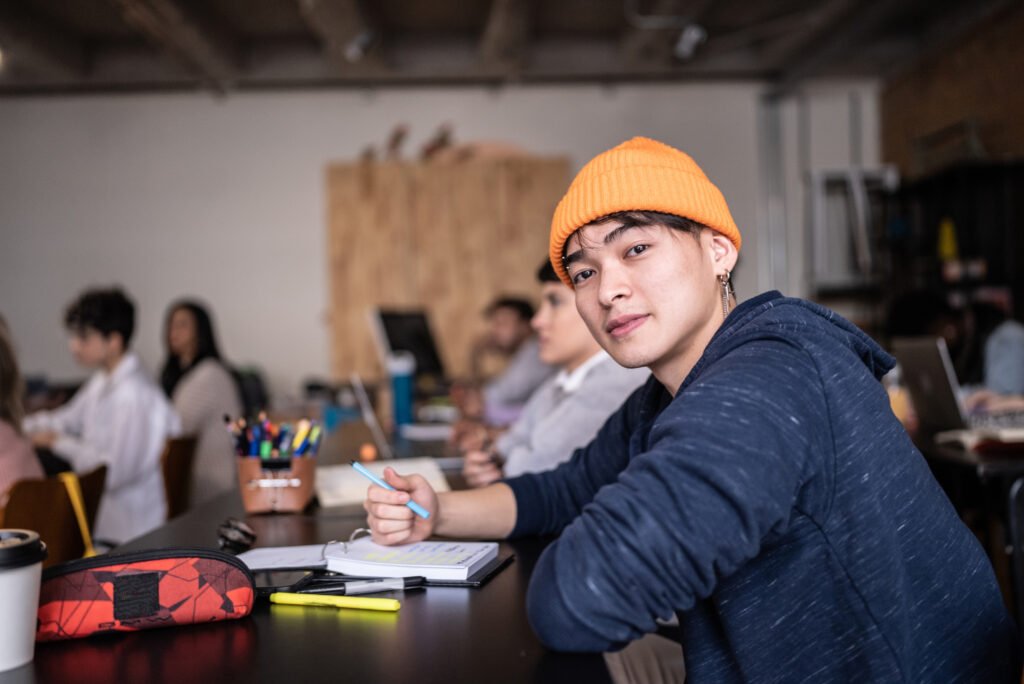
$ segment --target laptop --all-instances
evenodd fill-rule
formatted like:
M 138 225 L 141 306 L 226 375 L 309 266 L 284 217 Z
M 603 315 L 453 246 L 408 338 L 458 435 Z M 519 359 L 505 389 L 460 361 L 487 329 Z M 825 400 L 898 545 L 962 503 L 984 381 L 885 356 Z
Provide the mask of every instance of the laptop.
M 968 414 L 961 400 L 962 392 L 944 339 L 935 337 L 916 338 L 902 338 L 893 340 L 893 353 L 900 365 L 902 381 L 908 390 L 916 412 L 922 432 L 926 434 L 952 430 L 967 430 L 979 428 L 1024 428 L 1024 414 L 1018 413 L 986 414 Z
M 359 406 L 362 420 L 370 428 L 380 459 L 393 459 L 394 455 L 389 442 L 384 433 L 360 375 L 354 371 L 349 378 Z
M 395 459 L 395 454 L 392 445 L 385 434 L 361 377 L 358 373 L 354 372 L 350 376 L 350 381 L 360 409 L 361 418 L 371 431 L 380 458 L 384 460 Z M 459 457 L 449 457 L 429 456 L 430 460 L 443 470 L 461 470 L 463 459 Z M 444 425 L 445 431 L 440 440 L 431 439 L 427 441 L 442 441 L 450 435 L 451 425 Z M 403 431 L 402 436 L 408 439 L 416 439 L 411 437 Z M 414 424 L 406 427 L 428 427 Z
M 418 391 L 428 390 L 427 394 L 439 393 L 444 394 L 447 390 L 445 383 L 446 374 L 426 312 L 420 309 L 387 309 L 374 307 L 369 310 L 370 323 L 374 341 L 382 366 L 386 367 L 388 358 L 398 351 L 406 351 L 413 354 L 416 364 L 416 385 Z

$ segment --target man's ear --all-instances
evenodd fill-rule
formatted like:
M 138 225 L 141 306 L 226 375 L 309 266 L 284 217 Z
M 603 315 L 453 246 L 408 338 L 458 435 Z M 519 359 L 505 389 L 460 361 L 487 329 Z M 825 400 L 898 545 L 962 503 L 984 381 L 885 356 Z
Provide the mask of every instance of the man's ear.
M 710 230 L 709 248 L 713 265 L 716 275 L 720 275 L 726 272 L 732 272 L 738 260 L 738 251 L 732 241 L 717 231 Z
M 120 333 L 115 331 L 106 336 L 108 343 L 113 343 L 118 353 L 122 355 L 125 351 L 124 336 Z

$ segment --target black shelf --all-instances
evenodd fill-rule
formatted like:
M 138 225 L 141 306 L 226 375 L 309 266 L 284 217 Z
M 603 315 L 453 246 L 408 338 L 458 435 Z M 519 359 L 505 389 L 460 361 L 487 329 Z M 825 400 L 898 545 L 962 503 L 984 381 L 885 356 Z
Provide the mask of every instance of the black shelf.
M 974 162 L 960 164 L 904 185 L 893 198 L 889 217 L 901 217 L 907 229 L 904 235 L 889 237 L 895 289 L 902 291 L 925 288 L 960 294 L 969 299 L 977 289 L 993 286 L 1009 286 L 1019 318 L 1024 306 L 1024 161 Z M 955 227 L 960 261 L 983 260 L 986 265 L 985 274 L 951 280 L 943 276 L 943 265 L 938 256 L 939 225 L 946 218 L 952 219 Z

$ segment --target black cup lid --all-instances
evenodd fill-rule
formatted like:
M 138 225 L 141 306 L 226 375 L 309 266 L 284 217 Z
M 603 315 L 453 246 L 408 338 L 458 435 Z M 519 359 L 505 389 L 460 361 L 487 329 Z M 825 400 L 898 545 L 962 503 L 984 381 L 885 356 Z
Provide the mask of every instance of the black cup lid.
M 46 547 L 36 532 L 28 530 L 16 529 L 0 529 L 0 570 L 17 568 L 43 561 L 47 555 Z

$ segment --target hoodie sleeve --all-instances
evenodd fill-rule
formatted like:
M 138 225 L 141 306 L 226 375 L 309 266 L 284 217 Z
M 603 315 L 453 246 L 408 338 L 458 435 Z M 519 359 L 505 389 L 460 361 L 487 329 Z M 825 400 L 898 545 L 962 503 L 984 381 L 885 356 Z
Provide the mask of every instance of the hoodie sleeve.
M 571 459 L 548 472 L 525 474 L 505 481 L 515 495 L 517 507 L 516 525 L 509 537 L 557 533 L 578 516 L 583 507 L 591 501 L 601 487 L 614 481 L 629 461 L 629 446 L 630 438 L 639 420 L 639 414 L 645 393 L 651 385 L 651 380 L 632 394 L 620 408 L 607 419 L 593 440 L 586 446 L 575 450 Z
M 712 594 L 719 579 L 728 576 L 758 554 L 765 535 L 785 530 L 814 449 L 832 451 L 825 395 L 816 367 L 807 353 L 782 341 L 768 340 L 744 344 L 704 371 L 656 420 L 645 452 L 635 457 L 615 482 L 601 489 L 581 514 L 542 555 L 532 577 L 527 599 L 530 622 L 543 643 L 552 649 L 570 651 L 602 651 L 614 649 L 656 628 L 655 620 L 689 608 Z

